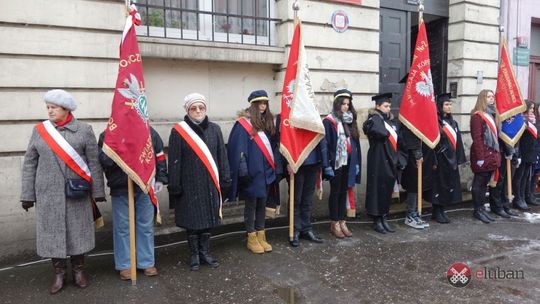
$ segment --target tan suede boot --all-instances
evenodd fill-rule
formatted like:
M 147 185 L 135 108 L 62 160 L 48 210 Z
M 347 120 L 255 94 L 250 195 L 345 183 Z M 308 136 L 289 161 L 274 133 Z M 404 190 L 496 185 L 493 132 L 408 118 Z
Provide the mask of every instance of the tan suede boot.
M 346 237 L 352 237 L 353 234 L 352 233 L 348 228 L 345 221 L 343 220 L 338 222 L 341 228 L 341 230 Z
M 257 238 L 259 242 L 259 243 L 263 248 L 265 253 L 266 252 L 270 252 L 272 251 L 272 247 L 266 240 L 265 234 L 265 230 L 259 230 L 261 231 L 257 231 Z
M 331 234 L 335 236 L 337 238 L 344 238 L 345 236 L 342 231 L 341 228 L 341 227 L 338 221 L 332 221 L 331 224 L 330 230 Z
M 247 244 L 247 248 L 254 253 L 259 254 L 260 254 L 264 253 L 264 249 L 259 242 L 257 237 L 257 233 L 255 232 L 251 232 L 253 233 L 248 233 Z

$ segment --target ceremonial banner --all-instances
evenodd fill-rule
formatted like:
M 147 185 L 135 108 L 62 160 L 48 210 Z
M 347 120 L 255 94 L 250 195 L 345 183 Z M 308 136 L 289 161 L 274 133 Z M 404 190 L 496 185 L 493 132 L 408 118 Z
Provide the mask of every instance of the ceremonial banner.
M 137 37 L 135 31 L 135 26 L 140 24 L 140 17 L 135 6 L 131 4 L 129 14 L 127 18 L 120 45 L 120 58 L 118 74 L 113 100 L 111 115 L 106 128 L 103 150 L 146 194 L 152 185 L 155 172 L 155 158 L 150 133 L 150 127 L 148 121 L 147 99 L 145 93 L 142 61 L 138 46 Z
M 427 35 L 424 22 L 421 19 L 419 27 L 414 54 L 407 80 L 400 108 L 399 116 L 399 120 L 428 146 L 433 149 L 436 146 L 440 139 L 437 111 L 434 96 L 434 91 L 430 66 L 429 49 Z
M 508 53 L 505 39 L 503 37 L 501 50 L 496 92 L 495 96 L 496 100 L 496 108 L 501 120 L 505 120 L 510 117 L 522 112 L 526 110 L 526 106 L 520 92 L 519 85 L 516 79 Z
M 314 93 L 311 84 L 304 46 L 301 37 L 301 23 L 297 19 L 295 25 L 282 92 L 281 108 L 280 145 L 280 151 L 287 161 L 292 169 L 295 173 L 310 153 L 324 136 L 324 127 L 319 113 L 314 104 Z
M 526 127 L 522 113 L 520 113 L 507 119 L 501 122 L 501 129 L 499 135 L 502 140 L 509 145 L 513 147 L 519 140 L 521 136 L 526 129 Z

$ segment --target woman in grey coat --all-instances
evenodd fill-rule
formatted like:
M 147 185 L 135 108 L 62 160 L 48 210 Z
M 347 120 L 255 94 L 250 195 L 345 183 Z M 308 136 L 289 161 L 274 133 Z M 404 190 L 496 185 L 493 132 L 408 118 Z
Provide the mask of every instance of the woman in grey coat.
M 91 126 L 74 118 L 71 112 L 76 109 L 76 105 L 70 94 L 65 91 L 56 89 L 47 92 L 44 97 L 51 124 L 67 142 L 81 157 L 88 167 L 91 174 L 92 184 L 91 195 L 78 199 L 66 198 L 65 189 L 66 179 L 81 178 L 56 155 L 44 139 L 44 135 L 38 129 L 39 123 L 34 129 L 25 156 L 22 172 L 22 188 L 20 200 L 25 211 L 36 205 L 37 255 L 52 259 L 55 275 L 50 292 L 53 294 L 61 290 L 65 282 L 66 274 L 66 261 L 67 255 L 71 257 L 73 280 L 78 287 L 83 288 L 87 286 L 87 282 L 83 272 L 84 264 L 84 254 L 94 248 L 94 234 L 92 200 L 99 201 L 105 201 L 103 174 L 98 161 L 98 146 Z
M 207 147 L 211 157 L 215 163 L 222 198 L 226 197 L 230 183 L 229 165 L 221 129 L 218 125 L 209 121 L 206 115 L 206 101 L 203 95 L 194 93 L 186 96 L 184 107 L 188 113 L 185 117 L 183 122 L 175 126 L 171 131 L 169 142 L 169 161 L 168 165 L 169 179 L 168 191 L 169 190 L 170 207 L 175 208 L 175 217 L 176 225 L 187 230 L 191 259 L 190 264 L 191 270 L 198 270 L 201 262 L 207 264 L 213 268 L 218 267 L 218 262 L 209 255 L 210 229 L 220 224 L 221 220 L 221 210 L 220 195 L 210 172 L 188 141 L 191 137 L 186 137 L 184 130 L 192 130 L 202 141 L 200 148 Z

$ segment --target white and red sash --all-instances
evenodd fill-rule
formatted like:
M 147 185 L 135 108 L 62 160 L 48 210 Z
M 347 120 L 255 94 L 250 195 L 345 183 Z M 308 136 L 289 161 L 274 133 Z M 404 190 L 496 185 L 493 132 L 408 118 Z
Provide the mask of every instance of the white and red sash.
M 538 134 L 537 128 L 533 123 L 529 122 L 527 122 L 527 127 L 528 131 L 532 134 L 532 136 L 536 139 L 538 135 L 537 132 Z
M 255 142 L 271 167 L 275 170 L 275 166 L 274 157 L 270 141 L 265 133 L 262 131 L 257 132 L 257 134 L 253 135 L 253 127 L 250 121 L 246 117 L 242 117 L 238 119 L 239 124 L 243 127 L 250 136 L 252 136 Z
M 222 198 L 220 186 L 219 181 L 219 172 L 215 161 L 208 148 L 206 144 L 184 120 L 174 126 L 175 129 L 188 144 L 203 163 L 211 176 L 215 186 L 219 194 L 220 204 L 219 211 L 219 215 L 222 219 Z
M 343 126 L 342 123 L 339 123 L 339 124 L 336 122 L 331 114 L 329 114 L 324 118 L 331 122 L 334 127 L 336 132 L 339 134 L 341 127 L 341 131 L 344 131 L 342 130 Z M 352 148 L 350 140 L 350 137 L 347 137 L 346 144 L 347 142 L 347 151 L 350 155 L 352 152 Z
M 497 128 L 495 122 L 491 116 L 490 114 L 486 115 L 485 113 L 478 111 L 474 114 L 477 114 L 482 118 L 496 138 L 498 137 L 498 133 Z
M 92 181 L 90 169 L 83 159 L 56 129 L 54 125 L 48 120 L 36 125 L 37 130 L 45 142 L 58 157 L 72 170 L 80 177 L 91 183 Z
M 397 133 L 392 126 L 385 121 L 384 122 L 385 127 L 390 134 L 389 134 L 388 138 L 394 150 L 394 152 L 397 152 L 397 149 L 398 135 Z
M 354 187 L 348 187 L 347 190 L 346 203 L 347 217 L 351 217 L 352 218 L 356 217 L 356 208 L 354 191 Z
M 446 135 L 450 142 L 454 151 L 456 151 L 457 147 L 457 133 L 455 129 L 447 122 L 443 120 L 443 125 L 442 129 L 443 131 Z

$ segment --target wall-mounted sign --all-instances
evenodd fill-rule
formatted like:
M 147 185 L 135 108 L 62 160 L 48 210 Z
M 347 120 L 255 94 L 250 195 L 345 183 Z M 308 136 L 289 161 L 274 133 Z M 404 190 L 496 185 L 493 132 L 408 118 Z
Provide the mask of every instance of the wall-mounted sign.
M 529 66 L 529 62 L 530 48 L 516 47 L 513 49 L 513 65 L 522 66 Z
M 359 5 L 361 4 L 361 0 L 332 0 L 333 2 L 337 2 L 346 3 Z
M 345 12 L 341 10 L 336 10 L 338 11 L 334 11 L 331 17 L 331 22 L 332 26 L 335 31 L 340 33 L 345 32 L 348 28 L 349 24 L 349 20 L 348 16 Z

